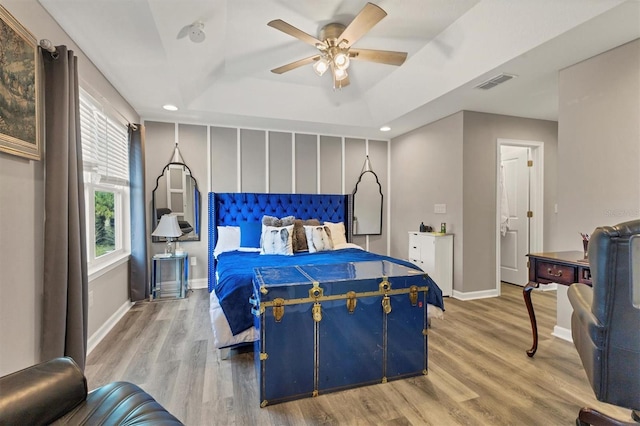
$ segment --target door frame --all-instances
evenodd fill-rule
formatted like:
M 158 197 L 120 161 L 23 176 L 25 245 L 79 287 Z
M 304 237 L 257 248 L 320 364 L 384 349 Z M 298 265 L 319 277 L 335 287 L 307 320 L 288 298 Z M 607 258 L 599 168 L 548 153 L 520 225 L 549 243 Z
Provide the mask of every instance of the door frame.
M 529 223 L 529 246 L 531 252 L 541 252 L 543 248 L 544 210 L 544 142 L 535 141 L 499 138 L 496 141 L 496 168 L 495 172 L 496 190 L 496 214 L 495 221 L 496 279 L 495 288 L 498 296 L 501 294 L 501 282 L 500 278 L 501 274 L 500 261 L 501 248 L 500 227 L 500 184 L 501 146 L 513 146 L 526 147 L 531 149 L 531 158 L 533 161 L 533 165 L 530 176 L 530 210 L 534 213 Z

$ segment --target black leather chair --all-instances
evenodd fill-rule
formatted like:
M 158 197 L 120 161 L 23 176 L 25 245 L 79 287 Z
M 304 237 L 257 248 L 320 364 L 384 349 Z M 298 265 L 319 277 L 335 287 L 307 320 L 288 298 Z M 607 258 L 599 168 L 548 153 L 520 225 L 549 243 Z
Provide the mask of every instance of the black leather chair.
M 588 253 L 593 287 L 582 284 L 572 284 L 567 291 L 573 309 L 571 323 L 573 340 L 591 385 L 598 400 L 632 410 L 632 418 L 640 423 L 640 307 L 638 303 L 640 261 L 635 246 L 640 247 L 640 219 L 608 227 L 598 227 L 590 238 Z M 576 421 L 577 425 L 609 425 L 634 424 L 614 419 L 590 408 L 582 408 Z M 635 250 L 629 250 L 633 244 Z
M 182 423 L 167 411 L 149 395 L 136 385 L 126 382 L 113 382 L 88 393 L 86 379 L 82 372 L 71 358 L 58 358 L 19 371 L 0 378 L 0 425 L 46 425 L 51 424 L 70 425 L 182 425 Z

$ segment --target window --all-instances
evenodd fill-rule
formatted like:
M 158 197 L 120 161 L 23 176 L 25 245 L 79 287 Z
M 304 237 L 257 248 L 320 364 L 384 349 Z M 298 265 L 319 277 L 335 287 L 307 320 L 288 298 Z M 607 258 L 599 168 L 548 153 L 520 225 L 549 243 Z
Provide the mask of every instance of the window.
M 90 273 L 129 254 L 129 205 L 128 134 L 126 125 L 108 116 L 100 105 L 84 91 L 80 90 L 80 116 L 85 193 L 88 261 Z

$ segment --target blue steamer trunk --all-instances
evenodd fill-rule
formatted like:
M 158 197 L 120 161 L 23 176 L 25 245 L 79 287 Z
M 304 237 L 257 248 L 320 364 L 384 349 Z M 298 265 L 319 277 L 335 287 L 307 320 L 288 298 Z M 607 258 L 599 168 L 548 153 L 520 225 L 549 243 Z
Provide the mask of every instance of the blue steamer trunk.
M 255 325 L 262 337 L 255 344 L 255 358 L 261 406 L 371 384 L 427 373 L 427 276 L 423 272 L 384 260 L 327 265 L 312 265 L 256 268 L 254 276 L 254 303 Z

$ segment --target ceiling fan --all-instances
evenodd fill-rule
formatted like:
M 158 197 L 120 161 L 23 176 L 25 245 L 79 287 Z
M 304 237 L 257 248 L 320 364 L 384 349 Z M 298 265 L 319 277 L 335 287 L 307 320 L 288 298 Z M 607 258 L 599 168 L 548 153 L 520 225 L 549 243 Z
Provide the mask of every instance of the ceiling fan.
M 339 23 L 329 23 L 320 30 L 318 39 L 279 19 L 270 21 L 267 25 L 279 30 L 315 47 L 319 50 L 318 54 L 292 62 L 271 70 L 274 73 L 281 74 L 311 63 L 316 73 L 321 76 L 327 71 L 331 71 L 334 89 L 345 87 L 350 83 L 347 71 L 351 60 L 361 60 L 399 66 L 403 64 L 407 56 L 407 52 L 361 49 L 351 47 L 374 26 L 388 14 L 383 9 L 371 3 L 367 4 L 346 27 Z

